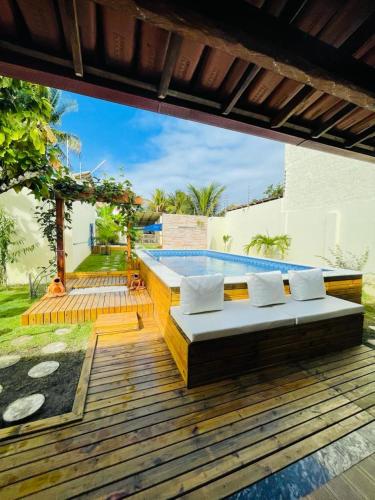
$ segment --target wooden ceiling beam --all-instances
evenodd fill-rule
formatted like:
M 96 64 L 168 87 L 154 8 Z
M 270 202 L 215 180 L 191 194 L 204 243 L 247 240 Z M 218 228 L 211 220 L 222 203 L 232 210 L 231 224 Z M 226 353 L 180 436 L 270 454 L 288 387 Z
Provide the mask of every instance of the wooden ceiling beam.
M 81 44 L 79 26 L 76 0 L 63 0 L 62 4 L 65 11 L 68 22 L 68 30 L 72 55 L 74 72 L 76 76 L 83 77 L 83 66 Z
M 366 109 L 375 110 L 375 94 L 374 89 L 375 69 L 360 62 L 337 49 L 266 13 L 241 0 L 233 0 L 229 3 L 210 0 L 195 2 L 187 0 L 111 0 L 95 0 L 100 4 L 119 9 L 135 17 L 164 29 L 220 50 L 286 77 L 355 104 Z
M 285 124 L 291 116 L 297 112 L 315 92 L 315 89 L 309 86 L 305 86 L 291 99 L 271 121 L 271 128 L 278 128 Z
M 248 68 L 243 76 L 240 80 L 234 91 L 228 101 L 224 106 L 222 113 L 224 115 L 228 115 L 246 90 L 250 84 L 255 78 L 261 69 L 261 68 L 253 64 L 250 68 Z
M 174 33 L 171 33 L 169 41 L 164 67 L 162 73 L 158 90 L 158 98 L 163 99 L 166 97 L 168 90 L 172 77 L 174 68 L 177 60 L 181 45 L 182 41 L 182 37 Z
M 372 128 L 366 130 L 357 136 L 353 139 L 349 141 L 345 144 L 345 149 L 350 149 L 354 147 L 371 138 L 375 137 L 375 126 L 370 127 Z
M 256 110 L 244 110 L 234 106 L 230 118 L 222 115 L 223 103 L 169 88 L 166 99 L 162 101 L 157 99 L 158 85 L 131 78 L 99 68 L 84 65 L 85 74 L 84 78 L 77 78 L 72 71 L 73 63 L 70 59 L 50 55 L 36 50 L 18 46 L 8 42 L 0 41 L 0 74 L 78 93 L 151 111 L 241 132 L 297 145 L 301 144 L 354 158 L 375 162 L 375 148 L 367 144 L 360 144 L 348 150 L 344 147 L 345 139 L 328 134 L 318 141 L 310 141 L 311 128 L 287 122 L 281 130 L 270 128 L 270 118 Z
M 348 103 L 339 111 L 328 120 L 325 122 L 318 128 L 312 132 L 312 138 L 317 139 L 333 128 L 342 120 L 352 112 L 356 107 L 354 104 Z

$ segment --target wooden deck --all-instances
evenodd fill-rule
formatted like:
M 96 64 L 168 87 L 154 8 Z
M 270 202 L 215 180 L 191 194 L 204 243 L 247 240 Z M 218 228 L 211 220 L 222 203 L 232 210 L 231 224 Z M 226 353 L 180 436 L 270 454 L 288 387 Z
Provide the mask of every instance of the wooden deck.
M 2 499 L 32 496 L 36 498 L 64 498 L 82 495 L 91 498 L 106 498 L 113 494 L 115 498 L 132 495 L 138 498 L 169 498 L 186 495 L 190 498 L 219 498 L 239 490 L 277 471 L 375 420 L 375 351 L 363 345 L 307 362 L 269 369 L 190 390 L 186 389 L 154 320 L 145 318 L 141 330 L 124 334 L 99 335 L 90 377 L 88 393 L 82 421 L 30 435 L 0 442 L 0 483 Z
M 153 317 L 153 304 L 147 290 L 132 291 L 124 290 L 125 291 L 110 293 L 93 293 L 85 295 L 67 295 L 63 297 L 53 298 L 44 297 L 40 300 L 36 302 L 26 311 L 21 315 L 21 325 L 61 323 L 77 323 L 85 321 L 93 321 L 97 319 L 98 314 L 106 313 L 125 312 L 136 312 L 142 317 Z M 92 287 L 124 285 L 126 278 L 123 276 L 92 276 L 69 279 L 67 281 L 67 288 L 68 292 L 74 288 L 85 288 Z
M 104 276 L 98 275 L 91 276 L 67 279 L 67 290 L 86 288 L 107 286 L 111 286 L 126 285 L 127 279 L 126 275 L 112 276 Z

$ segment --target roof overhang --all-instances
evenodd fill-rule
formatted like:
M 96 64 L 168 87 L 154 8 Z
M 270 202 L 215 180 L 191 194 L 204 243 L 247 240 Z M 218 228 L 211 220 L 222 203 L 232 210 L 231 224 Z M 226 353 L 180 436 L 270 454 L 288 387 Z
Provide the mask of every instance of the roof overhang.
M 375 2 L 347 2 L 346 9 L 335 2 L 278 0 L 234 0 L 227 2 L 172 0 L 78 0 L 36 0 L 32 2 L 25 0 L 0 0 L 2 15 L 0 21 L 0 74 L 23 79 L 152 111 L 298 145 L 375 162 Z

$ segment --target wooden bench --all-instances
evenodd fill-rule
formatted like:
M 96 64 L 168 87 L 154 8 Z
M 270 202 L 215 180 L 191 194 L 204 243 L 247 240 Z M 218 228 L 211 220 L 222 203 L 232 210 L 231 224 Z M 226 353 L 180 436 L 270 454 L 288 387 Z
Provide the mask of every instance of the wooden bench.
M 252 307 L 248 300 L 225 302 L 223 311 L 219 311 L 193 315 L 184 315 L 179 307 L 172 307 L 164 334 L 165 340 L 183 378 L 189 388 L 234 376 L 271 365 L 293 362 L 346 348 L 361 343 L 363 324 L 363 305 L 328 296 L 326 298 L 309 301 L 295 301 L 289 297 L 286 304 L 261 308 Z

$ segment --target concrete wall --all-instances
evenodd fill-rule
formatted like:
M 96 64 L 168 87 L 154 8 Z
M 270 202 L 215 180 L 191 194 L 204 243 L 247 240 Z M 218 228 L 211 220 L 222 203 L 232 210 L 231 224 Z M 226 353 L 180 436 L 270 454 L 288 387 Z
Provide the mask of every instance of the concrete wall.
M 73 205 L 72 221 L 71 230 L 67 230 L 65 233 L 65 247 L 68 255 L 66 263 L 66 268 L 67 272 L 73 272 L 76 267 L 92 252 L 89 244 L 90 230 L 90 223 L 95 223 L 96 215 L 96 210 L 94 206 L 86 203 L 74 202 Z
M 15 218 L 17 224 L 18 234 L 20 238 L 24 238 L 26 246 L 34 244 L 38 245 L 34 251 L 21 257 L 17 262 L 8 266 L 8 279 L 9 283 L 28 283 L 28 273 L 36 274 L 38 267 L 47 265 L 52 256 L 47 242 L 41 235 L 41 230 L 34 217 L 35 209 L 38 203 L 28 190 L 24 189 L 20 194 L 12 190 L 4 194 L 0 195 L 0 206 L 4 207 L 9 214 Z M 96 214 L 95 207 L 88 204 L 82 204 L 76 201 L 73 205 L 72 222 L 72 229 L 65 231 L 65 244 L 67 255 L 66 266 L 67 272 L 71 272 L 86 256 L 90 254 L 89 239 L 89 224 L 95 222 Z
M 328 256 L 337 243 L 344 250 L 360 256 L 368 247 L 370 252 L 369 259 L 364 271 L 375 272 L 375 225 L 372 217 L 375 212 L 375 168 L 373 164 L 307 149 L 286 145 L 285 150 L 285 171 L 286 185 L 285 198 L 229 212 L 222 218 L 209 219 L 208 228 L 208 243 L 210 248 L 224 250 L 222 235 L 229 233 L 232 237 L 230 251 L 234 253 L 243 253 L 243 246 L 256 233 L 268 233 L 272 235 L 284 232 L 292 238 L 291 247 L 286 259 L 299 263 L 322 265 L 323 261 L 319 256 Z
M 207 217 L 190 215 L 166 214 L 162 214 L 161 221 L 163 225 L 162 232 L 162 248 L 167 249 L 182 249 L 186 248 L 201 249 L 207 249 Z
M 228 233 L 231 237 L 227 250 L 233 253 L 243 254 L 243 247 L 250 241 L 251 237 L 258 233 L 278 234 L 283 226 L 282 203 L 281 199 L 268 202 L 260 205 L 256 205 L 228 212 L 225 217 L 220 217 L 210 218 L 208 224 L 208 246 L 212 249 L 223 251 L 224 249 L 223 235 Z

